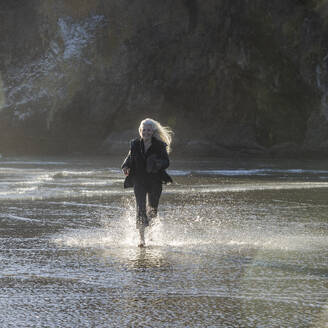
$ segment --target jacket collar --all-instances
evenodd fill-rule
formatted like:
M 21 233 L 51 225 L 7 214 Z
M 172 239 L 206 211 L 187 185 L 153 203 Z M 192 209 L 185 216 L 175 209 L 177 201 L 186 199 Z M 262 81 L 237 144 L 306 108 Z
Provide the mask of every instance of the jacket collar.
M 151 145 L 147 151 L 146 153 L 144 150 L 144 143 L 142 138 L 140 136 L 139 140 L 140 146 L 140 151 L 143 157 L 145 158 L 148 152 L 149 153 L 154 147 L 154 145 L 156 145 L 158 141 L 156 138 L 152 137 Z

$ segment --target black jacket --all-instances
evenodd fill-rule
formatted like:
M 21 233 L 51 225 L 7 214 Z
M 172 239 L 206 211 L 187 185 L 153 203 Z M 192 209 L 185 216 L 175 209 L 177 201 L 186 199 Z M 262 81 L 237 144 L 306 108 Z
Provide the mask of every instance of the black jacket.
M 169 165 L 169 158 L 166 149 L 167 145 L 163 142 L 153 137 L 152 139 L 152 143 L 146 153 L 144 150 L 144 146 L 143 141 L 140 137 L 131 141 L 131 148 L 121 167 L 130 168 L 130 174 L 125 179 L 124 184 L 124 188 L 133 187 L 135 183 L 156 182 L 154 181 L 165 183 L 172 182 L 171 177 L 167 174 L 165 170 Z

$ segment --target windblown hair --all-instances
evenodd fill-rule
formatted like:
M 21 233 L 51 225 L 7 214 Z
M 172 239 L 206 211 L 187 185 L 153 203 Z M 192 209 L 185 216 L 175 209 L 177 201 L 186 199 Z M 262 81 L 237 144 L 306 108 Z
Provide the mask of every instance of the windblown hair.
M 142 136 L 142 129 L 144 125 L 151 125 L 153 130 L 153 137 L 164 142 L 167 146 L 167 152 L 170 153 L 171 151 L 171 147 L 173 132 L 171 128 L 162 126 L 159 122 L 149 118 L 147 118 L 140 122 L 139 131 L 140 136 Z

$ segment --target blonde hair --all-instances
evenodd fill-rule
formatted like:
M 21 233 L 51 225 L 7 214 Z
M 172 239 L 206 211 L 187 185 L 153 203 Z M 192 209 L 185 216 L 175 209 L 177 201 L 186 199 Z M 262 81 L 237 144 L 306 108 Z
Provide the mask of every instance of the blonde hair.
M 140 136 L 142 136 L 142 129 L 144 125 L 151 125 L 153 130 L 153 137 L 163 142 L 167 145 L 167 152 L 170 153 L 171 151 L 171 147 L 173 132 L 170 127 L 166 127 L 161 125 L 159 122 L 154 120 L 150 118 L 147 118 L 140 122 L 139 131 Z

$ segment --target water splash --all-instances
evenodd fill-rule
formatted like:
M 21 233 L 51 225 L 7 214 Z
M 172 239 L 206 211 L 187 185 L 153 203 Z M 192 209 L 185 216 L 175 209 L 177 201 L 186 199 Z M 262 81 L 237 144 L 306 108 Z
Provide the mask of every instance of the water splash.
M 187 208 L 167 209 L 161 211 L 150 227 L 146 229 L 146 245 L 150 247 L 181 248 L 192 250 L 199 249 L 251 249 L 290 251 L 309 251 L 328 248 L 328 240 L 325 236 L 294 232 L 292 227 L 283 231 L 273 230 L 271 225 L 259 227 L 256 222 L 252 223 L 248 222 L 243 225 L 234 226 L 230 219 L 229 214 L 218 217 L 207 215 L 211 210 L 198 213 Z M 101 227 L 94 229 L 78 229 L 58 235 L 54 238 L 54 242 L 60 245 L 69 247 L 103 249 L 118 248 L 136 248 L 139 241 L 138 232 L 135 225 L 135 211 L 133 197 L 126 199 L 120 215 L 112 217 L 109 221 L 107 213 L 102 211 L 100 216 Z M 239 217 L 238 221 L 243 220 Z

